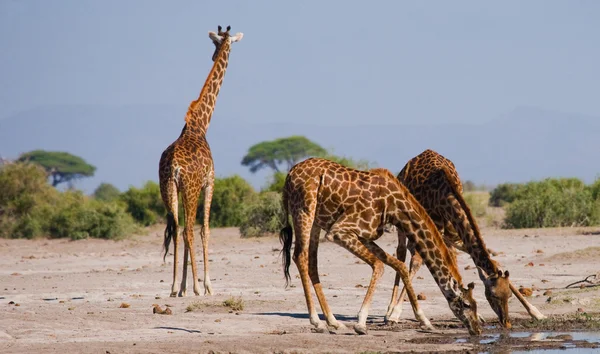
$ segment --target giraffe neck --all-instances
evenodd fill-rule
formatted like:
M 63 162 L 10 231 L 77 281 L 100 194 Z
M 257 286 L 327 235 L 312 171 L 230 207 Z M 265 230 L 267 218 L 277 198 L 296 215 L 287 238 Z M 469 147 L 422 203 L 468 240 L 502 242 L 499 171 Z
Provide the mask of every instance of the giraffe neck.
M 456 200 L 461 206 L 462 211 L 458 212 L 457 218 L 456 222 L 453 223 L 455 226 L 464 246 L 476 265 L 477 266 L 483 269 L 489 274 L 493 274 L 497 272 L 497 266 L 492 260 L 477 224 L 463 198 L 459 195 Z
M 184 129 L 187 133 L 204 135 L 207 132 L 217 99 L 218 94 L 224 78 L 227 68 L 231 44 L 225 41 L 221 46 L 215 57 L 213 66 L 207 78 L 198 98 L 190 104 L 185 120 L 186 124 Z
M 462 279 L 456 263 L 436 226 L 425 210 L 407 190 L 405 196 L 407 204 L 412 206 L 414 210 L 409 213 L 398 210 L 398 212 L 391 216 L 391 223 L 396 225 L 400 229 L 408 231 L 409 237 L 415 238 L 412 240 L 416 250 L 420 256 L 444 295 L 448 300 L 455 297 L 456 293 L 452 288 L 452 279 L 462 287 Z M 411 220 L 407 220 L 408 213 Z

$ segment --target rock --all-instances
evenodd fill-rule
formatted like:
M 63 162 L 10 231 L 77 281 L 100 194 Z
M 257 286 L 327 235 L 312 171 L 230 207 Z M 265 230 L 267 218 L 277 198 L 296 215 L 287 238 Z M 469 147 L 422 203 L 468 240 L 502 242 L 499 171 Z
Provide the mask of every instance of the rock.
M 157 304 L 153 304 L 153 313 L 155 314 L 168 315 L 172 315 L 172 312 L 170 308 L 168 307 L 167 306 L 164 310 Z
M 130 306 L 130 304 L 124 302 L 120 304 L 119 308 L 129 308 Z
M 544 253 L 544 251 L 540 249 L 537 249 L 535 252 L 539 254 Z
M 526 288 L 521 286 L 519 289 L 518 289 L 521 294 L 526 297 L 530 297 L 533 293 L 533 290 L 530 288 Z
M 550 296 L 552 293 L 552 291 L 550 290 L 548 290 L 544 292 L 543 295 L 546 296 Z
M 417 299 L 420 300 L 426 300 L 426 295 L 424 293 L 420 293 L 417 295 Z
M 577 312 L 580 313 L 584 312 L 584 309 L 583 308 L 579 308 L 578 307 Z
M 528 267 L 533 267 L 534 265 L 534 263 L 532 262 L 527 263 L 525 266 Z
M 468 266 L 464 267 L 464 270 L 468 270 L 472 268 L 470 265 L 466 265 Z

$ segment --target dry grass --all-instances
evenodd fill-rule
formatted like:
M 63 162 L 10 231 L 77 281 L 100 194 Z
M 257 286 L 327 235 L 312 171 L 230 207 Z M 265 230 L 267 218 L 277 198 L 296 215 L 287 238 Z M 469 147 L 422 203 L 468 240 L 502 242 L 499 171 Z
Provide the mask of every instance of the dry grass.
M 244 302 L 242 298 L 240 297 L 230 297 L 230 298 L 224 301 L 223 302 L 223 306 L 229 308 L 234 311 L 240 311 L 244 310 Z

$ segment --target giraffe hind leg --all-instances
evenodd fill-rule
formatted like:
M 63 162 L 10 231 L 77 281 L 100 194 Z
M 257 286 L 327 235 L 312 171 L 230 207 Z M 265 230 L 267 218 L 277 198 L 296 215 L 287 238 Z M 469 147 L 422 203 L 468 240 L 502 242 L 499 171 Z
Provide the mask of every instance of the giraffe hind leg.
M 318 254 L 319 238 L 321 229 L 313 223 L 310 235 L 310 239 L 308 260 L 309 276 L 313 285 L 314 290 L 328 325 L 338 330 L 342 330 L 346 328 L 341 322 L 337 321 L 330 309 L 324 295 L 318 273 L 318 262 L 317 258 Z
M 204 285 L 205 295 L 212 295 L 213 292 L 209 272 L 209 266 L 208 251 L 210 231 L 209 225 L 210 219 L 210 211 L 214 187 L 214 178 L 210 177 L 208 182 L 204 189 L 203 196 L 204 194 L 204 213 L 202 230 L 201 235 L 201 240 L 203 248 L 204 281 Z
M 312 208 L 308 207 L 308 210 L 292 211 L 295 237 L 295 245 L 293 259 L 298 269 L 301 280 L 309 314 L 310 323 L 313 325 L 318 333 L 328 333 L 327 326 L 320 319 L 315 308 L 310 289 L 309 262 L 309 248 L 311 228 L 314 221 L 314 215 L 315 205 L 312 205 Z
M 184 235 L 184 239 L 186 250 L 185 256 L 189 255 L 192 270 L 193 282 L 193 288 L 195 295 L 200 295 L 197 272 L 197 266 L 195 257 L 194 236 L 194 229 L 199 193 L 199 191 L 193 190 L 189 190 L 184 188 L 182 192 L 183 198 L 185 220 Z M 182 280 L 182 289 L 186 283 L 186 276 Z
M 170 296 L 173 297 L 177 296 L 179 290 L 178 271 L 177 273 L 178 263 L 178 256 L 179 246 L 178 242 L 179 238 L 178 199 L 178 190 L 175 181 L 172 179 L 168 179 L 165 183 L 161 183 L 160 190 L 162 199 L 167 211 L 167 225 L 165 231 L 165 241 L 164 239 L 165 257 L 167 256 L 169 246 L 171 239 L 173 242 L 173 252 L 174 256 L 173 263 L 173 281 Z

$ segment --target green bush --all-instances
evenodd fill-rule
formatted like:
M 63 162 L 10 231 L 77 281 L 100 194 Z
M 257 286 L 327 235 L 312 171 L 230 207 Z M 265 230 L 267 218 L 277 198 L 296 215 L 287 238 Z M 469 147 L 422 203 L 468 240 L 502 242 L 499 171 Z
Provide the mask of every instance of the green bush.
M 598 224 L 600 220 L 598 207 L 599 203 L 593 199 L 591 190 L 581 180 L 570 178 L 548 179 L 542 181 L 530 182 L 519 188 L 512 203 L 508 205 L 506 212 L 505 227 L 510 228 L 525 228 L 571 226 L 586 226 Z
M 587 188 L 589 188 L 592 198 L 597 201 L 598 200 L 600 200 L 600 178 L 598 178 Z
M 474 217 L 478 217 L 477 218 L 485 216 L 487 213 L 487 207 L 489 198 L 489 194 L 485 192 L 466 192 L 462 195 L 465 201 L 469 207 Z
M 241 237 L 255 237 L 278 233 L 282 226 L 283 214 L 281 204 L 281 194 L 276 192 L 262 192 L 256 200 L 247 206 L 246 217 L 240 228 Z
M 524 185 L 520 184 L 512 183 L 505 183 L 499 185 L 491 191 L 489 201 L 489 205 L 495 207 L 502 207 L 514 201 L 520 188 Z
M 69 237 L 72 239 L 83 239 L 89 237 L 111 239 L 120 238 L 126 235 L 127 232 L 133 231 L 133 219 L 125 210 L 123 205 L 115 202 L 102 202 L 86 198 L 82 193 L 78 192 L 64 192 L 55 214 L 51 216 L 50 225 L 48 229 L 50 236 L 55 237 Z
M 120 199 L 125 203 L 127 212 L 139 223 L 144 226 L 149 226 L 157 223 L 163 221 L 166 214 L 166 210 L 160 195 L 160 188 L 158 184 L 152 181 L 148 181 L 141 189 L 131 187 L 121 195 Z
M 263 190 L 264 191 L 278 192 L 282 192 L 285 182 L 287 175 L 286 173 L 280 172 L 275 172 L 270 178 L 270 180 L 267 185 Z
M 121 193 L 118 188 L 113 185 L 109 183 L 101 183 L 95 190 L 93 194 L 94 198 L 101 201 L 115 201 L 119 199 Z
M 0 170 L 0 233 L 0 237 L 19 238 L 31 238 L 43 236 L 79 238 L 93 237 L 108 238 L 118 238 L 124 236 L 133 229 L 133 221 L 122 205 L 115 203 L 102 202 L 85 197 L 81 192 L 60 192 L 50 186 L 47 182 L 46 172 L 41 168 L 32 164 L 16 163 L 4 166 Z
M 245 218 L 245 212 L 246 204 L 251 203 L 257 198 L 256 193 L 251 185 L 244 179 L 237 175 L 224 178 L 216 178 L 214 186 L 210 215 L 210 223 L 211 227 L 223 227 L 240 226 Z M 204 209 L 204 196 L 201 195 L 199 200 L 197 214 L 197 219 L 200 224 L 203 221 Z

